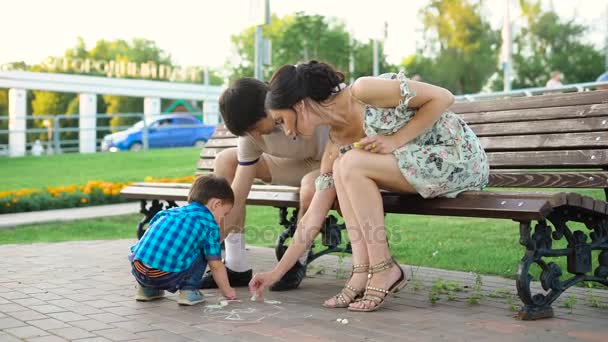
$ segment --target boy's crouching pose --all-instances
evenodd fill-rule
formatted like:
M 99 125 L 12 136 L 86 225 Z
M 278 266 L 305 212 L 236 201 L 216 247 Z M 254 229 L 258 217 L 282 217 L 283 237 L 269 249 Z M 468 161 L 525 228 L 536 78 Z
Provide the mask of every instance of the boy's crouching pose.
M 234 194 L 229 184 L 224 178 L 211 175 L 205 175 L 197 178 L 193 183 L 188 196 L 188 205 L 161 211 L 153 217 L 145 234 L 132 248 L 129 258 L 132 263 L 132 273 L 139 284 L 135 300 L 146 301 L 163 298 L 165 289 L 173 293 L 179 290 L 178 303 L 182 305 L 193 305 L 204 301 L 202 294 L 199 290 L 202 277 L 208 263 L 213 276 L 224 296 L 232 300 L 236 297 L 234 289 L 230 287 L 225 268 L 221 260 L 220 236 L 225 237 L 218 223 L 232 208 L 234 201 Z

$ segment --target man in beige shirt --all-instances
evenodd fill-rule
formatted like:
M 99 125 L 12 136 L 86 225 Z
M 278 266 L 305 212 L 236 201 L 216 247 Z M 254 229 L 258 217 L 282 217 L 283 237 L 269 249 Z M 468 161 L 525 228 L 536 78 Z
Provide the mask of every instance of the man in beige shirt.
M 315 191 L 315 180 L 319 175 L 320 162 L 328 137 L 329 128 L 325 125 L 315 131 L 314 136 L 304 139 L 300 137 L 294 139 L 285 135 L 279 124 L 266 114 L 264 104 L 267 91 L 266 84 L 254 78 L 242 78 L 233 83 L 220 97 L 220 112 L 229 131 L 238 136 L 237 148 L 226 149 L 216 156 L 214 169 L 216 174 L 227 178 L 231 183 L 235 196 L 234 207 L 224 223 L 232 232 L 225 240 L 226 257 L 225 262 L 231 286 L 247 286 L 252 276 L 252 270 L 246 257 L 244 229 L 245 215 L 245 202 L 255 178 L 260 179 L 266 183 L 300 187 L 300 203 L 299 218 L 309 206 Z M 291 270 L 270 289 L 277 291 L 293 289 L 299 285 L 305 274 L 307 252 Z M 213 288 L 218 287 L 209 273 L 203 277 L 203 288 Z

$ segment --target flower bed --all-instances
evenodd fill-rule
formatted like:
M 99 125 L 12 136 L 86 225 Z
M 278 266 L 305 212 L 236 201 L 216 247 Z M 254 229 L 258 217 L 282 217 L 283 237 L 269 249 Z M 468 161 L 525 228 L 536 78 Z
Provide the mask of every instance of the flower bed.
M 56 209 L 79 207 L 126 202 L 124 198 L 120 197 L 120 190 L 133 182 L 123 183 L 116 183 L 100 180 L 90 181 L 83 185 L 78 186 L 74 184 L 66 186 L 49 187 L 42 189 L 24 189 L 9 191 L 0 191 L 0 214 Z M 174 179 L 163 178 L 157 179 L 150 177 L 145 178 L 145 182 L 165 182 L 190 183 L 194 180 L 194 176 L 188 176 Z

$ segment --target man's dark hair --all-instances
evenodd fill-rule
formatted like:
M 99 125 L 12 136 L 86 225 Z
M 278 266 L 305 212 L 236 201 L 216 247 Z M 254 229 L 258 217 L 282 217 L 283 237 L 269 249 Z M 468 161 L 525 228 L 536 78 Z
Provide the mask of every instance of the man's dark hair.
M 219 108 L 225 124 L 228 130 L 233 134 L 237 136 L 242 136 L 250 130 L 254 128 L 257 122 L 265 118 L 266 114 L 264 106 L 266 96 L 268 88 L 265 83 L 254 78 L 242 78 L 237 80 L 227 89 L 221 95 L 219 101 Z
M 211 198 L 216 198 L 221 200 L 225 204 L 234 204 L 234 193 L 229 183 L 224 177 L 220 177 L 213 174 L 205 174 L 207 175 L 198 176 L 194 181 L 188 195 L 188 203 L 195 202 L 206 205 Z

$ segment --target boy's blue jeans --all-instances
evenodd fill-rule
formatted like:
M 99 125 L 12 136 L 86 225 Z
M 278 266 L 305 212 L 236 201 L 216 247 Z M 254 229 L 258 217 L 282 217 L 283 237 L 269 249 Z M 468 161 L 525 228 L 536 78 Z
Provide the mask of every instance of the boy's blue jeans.
M 190 268 L 184 271 L 178 272 L 172 272 L 160 277 L 151 277 L 137 270 L 133 264 L 133 260 L 134 256 L 130 254 L 129 259 L 132 263 L 132 273 L 139 284 L 145 288 L 153 288 L 162 290 L 166 290 L 173 293 L 179 289 L 188 290 L 198 290 L 201 286 L 202 276 L 203 276 L 207 266 L 207 261 L 202 253 L 199 257 L 194 260 Z

